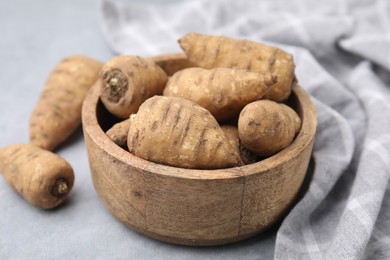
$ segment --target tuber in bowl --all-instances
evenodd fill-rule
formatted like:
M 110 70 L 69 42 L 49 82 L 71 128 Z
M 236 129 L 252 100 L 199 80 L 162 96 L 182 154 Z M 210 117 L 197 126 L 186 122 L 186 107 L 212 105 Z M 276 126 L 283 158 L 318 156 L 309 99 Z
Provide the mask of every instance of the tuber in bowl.
M 113 124 L 113 119 L 101 103 L 99 96 L 99 88 L 95 83 L 84 101 L 82 113 L 83 128 L 94 187 L 106 208 L 119 220 L 134 230 L 156 239 L 177 244 L 202 246 L 226 244 L 244 239 L 260 233 L 285 216 L 294 204 L 305 177 L 312 151 L 317 124 L 315 107 L 307 93 L 300 86 L 295 86 L 288 102 L 302 119 L 302 128 L 292 144 L 280 152 L 264 160 L 245 166 L 214 170 L 204 170 L 184 169 L 157 164 L 137 157 L 119 147 L 106 136 L 105 130 Z M 152 58 L 170 75 L 180 69 L 190 66 L 183 54 L 168 54 Z

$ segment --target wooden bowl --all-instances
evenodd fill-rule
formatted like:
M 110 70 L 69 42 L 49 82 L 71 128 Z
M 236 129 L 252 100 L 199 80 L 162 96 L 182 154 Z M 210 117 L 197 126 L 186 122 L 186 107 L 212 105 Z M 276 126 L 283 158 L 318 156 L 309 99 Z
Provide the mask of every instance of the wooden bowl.
M 300 87 L 295 87 L 288 102 L 297 111 L 302 120 L 302 129 L 291 145 L 275 155 L 259 162 L 241 167 L 215 170 L 196 170 L 171 167 L 150 162 L 132 155 L 115 144 L 103 132 L 114 123 L 113 118 L 105 109 L 99 98 L 99 89 L 95 84 L 84 101 L 82 114 L 83 128 L 94 186 L 105 206 L 115 217 L 133 229 L 158 240 L 185 245 L 216 245 L 234 242 L 253 236 L 263 231 L 282 218 L 293 206 L 305 176 L 311 155 L 317 124 L 315 108 L 308 94 Z M 182 53 L 154 57 L 155 61 L 170 74 L 189 65 Z

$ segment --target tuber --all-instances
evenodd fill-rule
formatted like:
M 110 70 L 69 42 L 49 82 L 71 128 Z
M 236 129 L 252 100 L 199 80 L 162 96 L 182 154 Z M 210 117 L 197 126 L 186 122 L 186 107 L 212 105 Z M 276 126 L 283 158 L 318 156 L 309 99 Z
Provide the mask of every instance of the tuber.
M 100 70 L 103 64 L 95 60 L 85 56 L 71 56 L 59 62 L 49 76 L 38 101 L 30 117 L 30 125 L 29 134 L 31 143 L 44 149 L 52 151 L 69 137 L 81 123 L 81 111 L 82 103 L 87 92 L 97 79 Z
M 236 126 L 232 125 L 225 124 L 225 125 L 220 126 L 233 149 L 237 151 L 237 152 L 240 156 L 242 163 L 246 165 L 249 164 L 256 162 L 258 160 L 258 156 L 257 156 L 244 147 L 243 147 L 239 138 L 238 132 L 238 128 Z
M 18 144 L 0 148 L 0 170 L 7 183 L 18 193 L 25 199 L 34 205 L 46 209 L 54 208 L 59 205 L 66 199 L 68 194 L 72 188 L 74 181 L 74 175 L 72 167 L 62 158 L 51 152 L 35 146 L 31 144 Z
M 269 100 L 260 100 L 251 103 L 244 107 L 240 114 L 238 122 L 238 133 L 243 146 L 255 154 L 263 157 L 267 157 L 277 153 L 289 145 L 293 140 L 295 136 L 299 131 L 301 124 L 301 119 L 293 109 L 286 105 Z
M 104 105 L 109 112 L 117 117 L 124 119 L 129 117 L 132 113 L 136 113 L 140 105 L 147 99 L 152 96 L 162 94 L 163 89 L 165 86 L 168 78 L 165 72 L 158 66 L 152 60 L 130 55 L 123 55 L 114 57 L 104 65 L 100 73 L 101 99 Z
M 140 107 L 138 112 L 130 118 L 131 120 L 128 138 L 128 148 L 131 153 L 147 160 L 162 164 L 184 168 L 201 169 L 211 169 L 231 167 L 241 165 L 241 161 L 238 154 L 230 145 L 219 125 L 210 112 L 192 101 L 176 97 L 155 96 L 145 101 Z
M 107 136 L 115 143 L 119 146 L 123 148 L 126 148 L 127 146 L 127 138 L 129 130 L 130 124 L 130 119 L 126 119 L 122 121 L 113 125 L 106 133 Z
M 188 33 L 178 41 L 181 47 L 184 51 L 189 61 L 199 67 L 208 69 L 212 68 L 221 67 L 237 68 L 268 75 L 275 75 L 278 80 L 271 87 L 265 98 L 279 102 L 286 100 L 291 93 L 292 83 L 296 81 L 294 72 L 295 68 L 292 55 L 276 47 L 270 46 L 257 42 L 246 40 L 235 39 L 223 36 L 213 36 L 195 33 Z
M 206 69 L 198 68 L 188 68 L 177 72 L 170 78 L 163 92 L 164 96 L 173 96 L 185 98 L 193 101 L 210 111 L 210 112 L 219 122 L 228 120 L 238 115 L 244 106 L 249 103 L 260 99 L 266 94 L 270 86 L 276 82 L 276 78 L 271 75 L 264 75 L 244 70 L 225 68 Z

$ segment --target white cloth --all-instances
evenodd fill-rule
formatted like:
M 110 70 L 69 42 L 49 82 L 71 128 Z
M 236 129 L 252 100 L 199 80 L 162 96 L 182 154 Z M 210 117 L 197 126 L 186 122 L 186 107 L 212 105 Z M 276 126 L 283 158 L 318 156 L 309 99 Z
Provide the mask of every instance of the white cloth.
M 109 44 L 116 53 L 151 55 L 179 51 L 177 39 L 189 31 L 271 42 L 279 45 L 294 55 L 297 77 L 302 87 L 309 91 L 316 103 L 319 123 L 312 159 L 312 171 L 308 174 L 310 181 L 302 198 L 285 219 L 278 230 L 274 255 L 275 259 L 390 259 L 390 87 L 390 2 L 385 0 L 358 0 L 354 1 L 330 0 L 319 1 L 299 0 L 284 1 L 280 0 L 249 1 L 219 0 L 212 1 L 200 0 L 173 2 L 168 5 L 117 2 L 113 0 L 104 0 L 101 6 L 101 25 Z

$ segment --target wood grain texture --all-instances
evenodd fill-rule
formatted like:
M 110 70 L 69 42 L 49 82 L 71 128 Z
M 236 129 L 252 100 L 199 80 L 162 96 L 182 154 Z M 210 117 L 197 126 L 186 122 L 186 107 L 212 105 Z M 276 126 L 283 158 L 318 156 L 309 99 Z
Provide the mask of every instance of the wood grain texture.
M 156 239 L 177 244 L 206 246 L 224 244 L 241 240 L 262 232 L 281 219 L 293 206 L 305 176 L 312 151 L 317 122 L 315 108 L 308 95 L 302 88 L 296 86 L 289 101 L 302 119 L 302 128 L 298 135 L 290 146 L 273 156 L 260 162 L 240 167 L 217 170 L 190 170 L 156 164 L 134 156 L 119 147 L 106 136 L 101 126 L 108 120 L 106 111 L 99 99 L 99 92 L 97 87 L 92 88 L 83 104 L 83 127 L 94 186 L 105 206 L 116 218 L 135 230 Z M 171 73 L 187 64 L 184 54 L 172 54 L 154 58 L 163 68 Z

